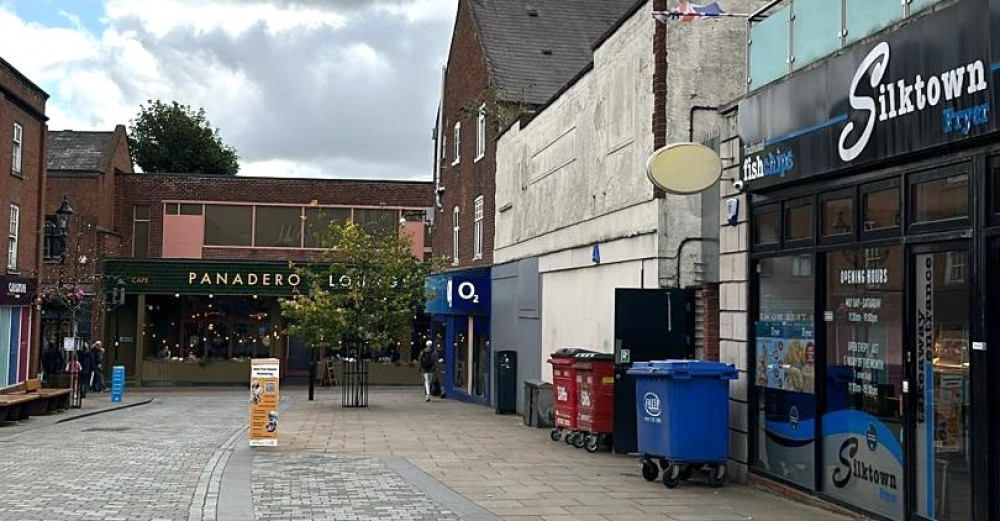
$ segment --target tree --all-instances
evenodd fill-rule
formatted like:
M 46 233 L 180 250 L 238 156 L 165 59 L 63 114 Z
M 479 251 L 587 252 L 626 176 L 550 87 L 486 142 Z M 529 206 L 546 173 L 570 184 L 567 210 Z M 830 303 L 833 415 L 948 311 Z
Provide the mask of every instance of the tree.
M 133 161 L 145 172 L 196 173 L 203 174 L 225 174 L 234 175 L 239 171 L 238 156 L 233 148 L 223 143 L 217 129 L 212 128 L 202 107 L 195 111 L 189 106 L 174 101 L 169 104 L 150 100 L 147 106 L 140 105 L 140 111 L 135 119 L 130 121 L 129 144 Z
M 332 222 L 325 228 L 323 262 L 294 267 L 309 289 L 281 302 L 282 314 L 290 321 L 289 333 L 299 336 L 314 348 L 344 345 L 356 360 L 375 350 L 396 346 L 413 322 L 417 308 L 423 306 L 427 298 L 425 279 L 430 272 L 430 265 L 412 255 L 410 236 L 397 229 L 395 223 L 368 231 L 356 224 Z

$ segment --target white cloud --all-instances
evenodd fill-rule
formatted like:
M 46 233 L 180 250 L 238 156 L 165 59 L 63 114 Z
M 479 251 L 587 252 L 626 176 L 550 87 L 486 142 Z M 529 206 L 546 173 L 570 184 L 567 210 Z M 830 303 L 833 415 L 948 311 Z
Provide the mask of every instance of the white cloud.
M 430 178 L 431 132 L 438 95 L 440 66 L 446 56 L 457 0 L 106 0 L 100 35 L 88 33 L 73 10 L 74 0 L 53 0 L 62 3 L 60 16 L 73 21 L 74 29 L 52 28 L 19 19 L 0 5 L 0 55 L 53 95 L 48 106 L 51 128 L 104 129 L 129 122 L 148 99 L 174 100 L 196 107 L 204 107 L 211 122 L 241 155 L 242 173 L 248 175 L 419 178 Z

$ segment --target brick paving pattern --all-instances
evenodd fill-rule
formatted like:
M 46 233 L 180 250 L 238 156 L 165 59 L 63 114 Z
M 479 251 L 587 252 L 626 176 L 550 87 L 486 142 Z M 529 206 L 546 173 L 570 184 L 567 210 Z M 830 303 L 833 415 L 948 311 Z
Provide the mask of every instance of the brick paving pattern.
M 459 521 L 459 517 L 436 503 L 375 457 L 343 457 L 327 453 L 301 452 L 293 453 L 260 451 L 253 455 L 252 484 L 256 519 L 277 521 L 317 520 L 321 519 L 375 521 L 382 520 L 415 521 Z

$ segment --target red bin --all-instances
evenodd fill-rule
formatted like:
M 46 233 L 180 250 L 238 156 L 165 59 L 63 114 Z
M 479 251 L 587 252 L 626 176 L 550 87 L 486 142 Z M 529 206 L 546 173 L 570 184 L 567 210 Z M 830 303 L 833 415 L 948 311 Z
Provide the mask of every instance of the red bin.
M 577 429 L 584 434 L 583 446 L 590 452 L 595 452 L 602 446 L 607 446 L 610 441 L 610 436 L 613 432 L 614 412 L 614 358 L 613 354 L 597 353 L 577 353 L 575 357 L 576 386 L 578 395 L 577 412 Z
M 578 396 L 574 355 L 585 350 L 574 348 L 563 348 L 556 351 L 548 361 L 552 366 L 553 375 L 554 419 L 555 427 L 551 433 L 551 440 L 556 441 L 563 437 L 564 431 L 566 431 L 565 438 L 567 444 L 573 444 L 578 443 L 582 448 L 584 440 L 583 434 L 577 431 L 577 405 Z

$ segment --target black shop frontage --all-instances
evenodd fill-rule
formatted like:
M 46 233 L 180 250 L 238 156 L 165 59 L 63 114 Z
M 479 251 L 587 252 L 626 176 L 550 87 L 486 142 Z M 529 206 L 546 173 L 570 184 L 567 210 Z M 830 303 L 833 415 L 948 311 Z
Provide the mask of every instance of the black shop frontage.
M 1000 305 L 1000 126 L 994 114 L 1000 82 L 1000 1 L 964 0 L 927 13 L 861 42 L 824 61 L 750 94 L 740 102 L 741 173 L 747 194 L 750 254 L 749 276 L 750 466 L 753 472 L 885 519 L 981 520 L 1000 519 L 1000 415 L 996 415 L 1000 386 L 1000 321 L 993 315 Z

